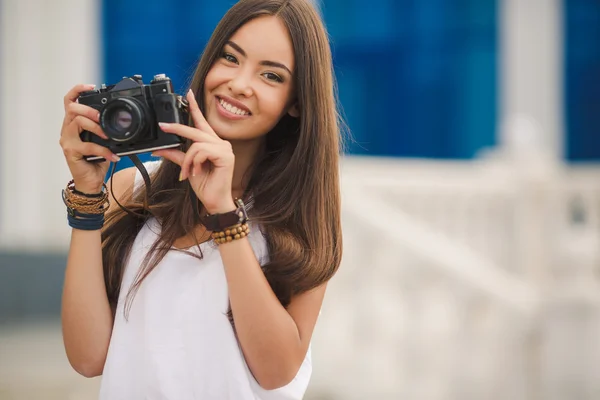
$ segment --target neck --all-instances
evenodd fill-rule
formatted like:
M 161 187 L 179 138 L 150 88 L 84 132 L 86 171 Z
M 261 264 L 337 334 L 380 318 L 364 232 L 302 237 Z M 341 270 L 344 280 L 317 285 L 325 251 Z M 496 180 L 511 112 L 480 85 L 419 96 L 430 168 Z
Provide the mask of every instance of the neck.
M 264 149 L 264 138 L 245 141 L 231 141 L 232 146 L 235 157 L 235 163 L 232 184 L 232 193 L 234 197 L 241 197 L 246 189 L 249 180 L 251 176 L 255 161 L 261 154 Z

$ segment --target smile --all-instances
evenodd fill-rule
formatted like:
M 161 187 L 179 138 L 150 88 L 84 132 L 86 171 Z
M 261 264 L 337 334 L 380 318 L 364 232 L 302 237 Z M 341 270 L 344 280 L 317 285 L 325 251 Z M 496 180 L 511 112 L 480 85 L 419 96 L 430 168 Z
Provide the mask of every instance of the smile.
M 220 114 L 225 117 L 231 119 L 240 119 L 245 118 L 251 115 L 249 111 L 239 108 L 229 103 L 225 100 L 216 96 L 217 108 Z

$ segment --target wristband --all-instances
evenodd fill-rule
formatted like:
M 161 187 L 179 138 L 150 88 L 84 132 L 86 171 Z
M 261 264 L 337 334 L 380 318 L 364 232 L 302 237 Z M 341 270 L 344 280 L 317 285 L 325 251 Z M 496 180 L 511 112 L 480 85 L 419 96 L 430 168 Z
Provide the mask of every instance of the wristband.
M 67 215 L 67 218 L 69 226 L 75 229 L 90 231 L 95 230 L 99 230 L 103 227 L 104 223 L 104 214 L 84 214 L 76 212 L 74 213 L 69 212 Z

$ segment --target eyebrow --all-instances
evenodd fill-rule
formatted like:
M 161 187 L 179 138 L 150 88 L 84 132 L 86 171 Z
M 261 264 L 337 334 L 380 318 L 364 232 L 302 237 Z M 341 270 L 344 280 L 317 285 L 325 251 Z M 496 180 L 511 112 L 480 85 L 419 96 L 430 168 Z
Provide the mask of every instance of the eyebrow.
M 293 74 L 289 68 L 285 65 L 281 63 L 273 61 L 265 60 L 259 62 L 260 65 L 268 66 L 273 67 L 280 68 L 286 70 L 289 74 L 293 76 Z M 243 56 L 247 58 L 247 55 L 245 51 L 237 44 L 236 43 L 231 41 L 227 41 L 226 44 L 230 45 L 232 47 Z

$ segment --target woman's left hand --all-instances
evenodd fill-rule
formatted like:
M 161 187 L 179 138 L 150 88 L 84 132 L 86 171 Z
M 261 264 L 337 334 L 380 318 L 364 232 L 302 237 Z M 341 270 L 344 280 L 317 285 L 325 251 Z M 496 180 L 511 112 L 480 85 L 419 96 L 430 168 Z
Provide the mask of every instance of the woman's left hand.
M 236 208 L 232 195 L 232 182 L 235 159 L 230 142 L 220 138 L 209 125 L 198 106 L 194 95 L 190 89 L 186 97 L 189 103 L 189 110 L 195 127 L 172 123 L 167 124 L 163 123 L 159 124 L 162 130 L 167 133 L 176 134 L 193 142 L 189 149 L 185 153 L 175 149 L 157 150 L 153 155 L 165 158 L 177 164 L 181 167 L 180 181 L 188 178 L 191 186 L 209 214 L 229 212 Z

